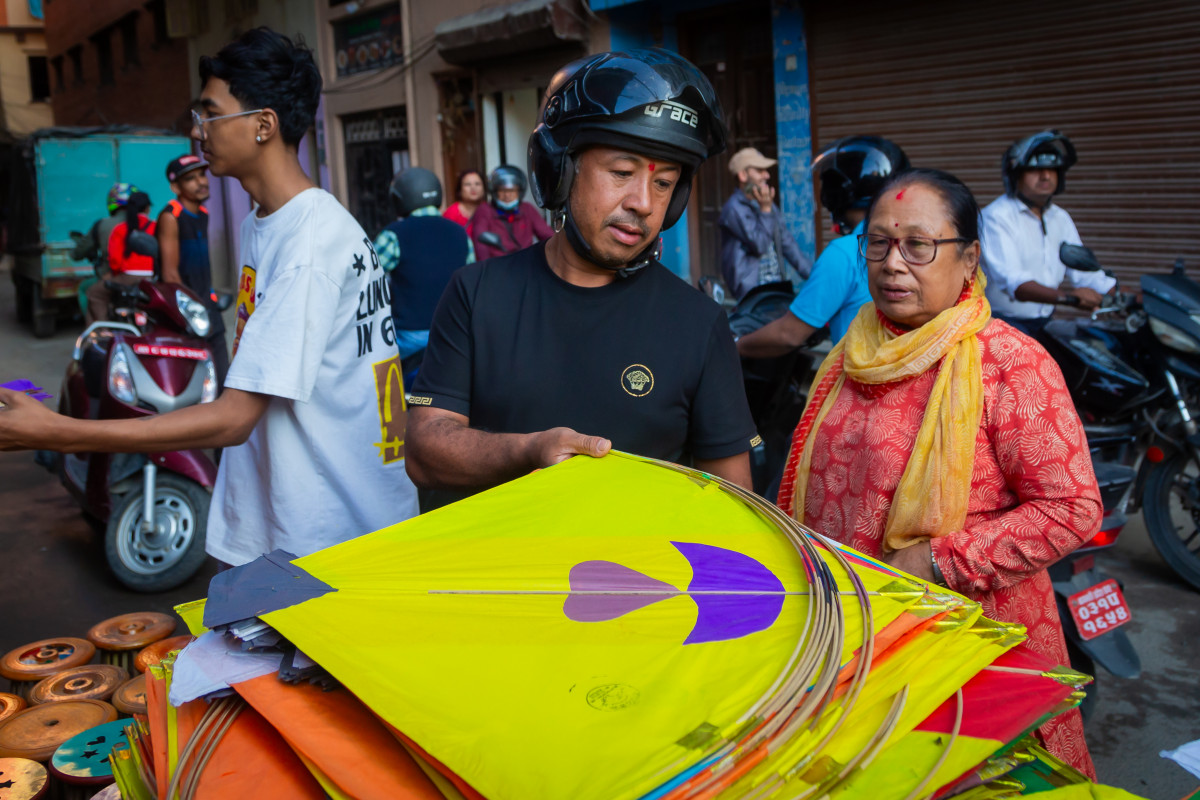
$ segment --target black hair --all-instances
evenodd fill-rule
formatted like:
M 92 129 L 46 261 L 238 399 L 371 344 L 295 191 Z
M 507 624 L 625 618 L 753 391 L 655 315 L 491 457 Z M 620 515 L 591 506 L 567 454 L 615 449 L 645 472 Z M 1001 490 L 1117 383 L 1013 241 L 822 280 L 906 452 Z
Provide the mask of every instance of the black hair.
M 278 118 L 282 137 L 285 143 L 295 147 L 314 123 L 322 88 L 322 80 L 311 50 L 300 40 L 294 43 L 290 38 L 265 26 L 248 31 L 222 48 L 216 56 L 202 56 L 199 63 L 199 72 L 202 86 L 212 77 L 228 82 L 230 92 L 241 104 L 244 111 L 259 108 L 273 110 Z
M 124 246 L 124 257 L 129 257 L 131 250 L 130 234 L 143 228 L 139 215 L 143 213 L 151 207 L 151 201 L 147 193 L 134 191 L 123 209 L 126 227 Z
M 463 182 L 467 176 L 474 174 L 479 177 L 484 186 L 485 198 L 486 200 L 487 182 L 486 176 L 479 170 L 471 168 L 461 171 L 457 178 L 455 190 L 455 200 L 462 200 L 462 194 Z
M 925 185 L 937 192 L 943 200 L 951 222 L 958 236 L 971 242 L 979 239 L 979 225 L 980 209 L 972 192 L 961 180 L 946 171 L 929 168 L 911 168 L 892 174 L 881 186 L 872 199 L 867 211 L 865 225 L 869 226 L 870 220 L 878 200 L 890 191 L 899 190 L 914 184 Z

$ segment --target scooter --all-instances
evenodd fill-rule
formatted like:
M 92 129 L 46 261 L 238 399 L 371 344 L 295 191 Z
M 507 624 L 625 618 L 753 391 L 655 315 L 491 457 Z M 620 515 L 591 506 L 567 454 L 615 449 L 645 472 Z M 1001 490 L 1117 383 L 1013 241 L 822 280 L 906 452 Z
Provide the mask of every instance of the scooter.
M 203 303 L 183 286 L 145 281 L 134 287 L 106 281 L 112 300 L 112 319 L 93 323 L 78 337 L 63 383 L 59 412 L 79 419 L 135 419 L 215 400 L 218 392 L 216 369 L 204 339 L 211 325 Z M 144 455 L 118 453 L 38 454 L 38 462 L 56 472 L 93 526 L 105 528 L 105 555 L 112 572 L 127 588 L 147 592 L 165 591 L 183 583 L 199 570 L 205 559 L 205 530 L 216 470 L 214 459 L 204 450 L 185 450 Z

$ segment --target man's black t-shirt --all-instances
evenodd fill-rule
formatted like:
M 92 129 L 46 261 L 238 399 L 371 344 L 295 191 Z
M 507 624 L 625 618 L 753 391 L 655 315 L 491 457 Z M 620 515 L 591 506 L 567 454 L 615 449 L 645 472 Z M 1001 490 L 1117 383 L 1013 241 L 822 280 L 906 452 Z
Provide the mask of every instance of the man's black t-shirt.
M 610 439 L 615 449 L 676 462 L 684 458 L 719 459 L 749 451 L 756 433 L 746 400 L 738 357 L 722 308 L 656 263 L 603 287 L 588 288 L 571 285 L 550 271 L 543 242 L 516 253 L 465 267 L 454 275 L 436 310 L 426 354 L 410 400 L 415 404 L 432 406 L 469 416 L 471 427 L 495 433 L 530 433 L 560 426 Z

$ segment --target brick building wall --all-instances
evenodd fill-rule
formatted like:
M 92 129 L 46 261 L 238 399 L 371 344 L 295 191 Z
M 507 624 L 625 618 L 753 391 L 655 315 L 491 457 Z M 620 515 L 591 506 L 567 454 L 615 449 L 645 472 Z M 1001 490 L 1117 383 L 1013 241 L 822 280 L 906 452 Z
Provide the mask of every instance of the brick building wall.
M 173 129 L 186 134 L 189 124 L 190 85 L 188 72 L 196 67 L 189 62 L 187 40 L 168 36 L 165 0 L 104 0 L 44 0 L 45 27 L 55 124 L 85 126 L 128 124 Z

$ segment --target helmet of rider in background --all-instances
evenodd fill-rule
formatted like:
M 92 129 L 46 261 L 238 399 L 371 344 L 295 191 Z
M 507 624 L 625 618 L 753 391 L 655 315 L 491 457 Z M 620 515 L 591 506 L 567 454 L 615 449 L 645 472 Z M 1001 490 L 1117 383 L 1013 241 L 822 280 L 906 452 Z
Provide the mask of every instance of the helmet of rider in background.
M 663 220 L 662 231 L 676 223 L 687 205 L 694 173 L 704 160 L 725 150 L 727 135 L 722 108 L 711 83 L 699 69 L 676 53 L 660 49 L 599 53 L 574 61 L 560 69 L 550 82 L 540 110 L 539 121 L 529 140 L 528 161 L 534 199 L 542 207 L 559 213 L 568 240 L 577 253 L 590 260 L 591 249 L 572 220 L 568 201 L 578 153 L 590 146 L 606 146 L 681 164 L 681 173 Z M 640 266 L 647 262 L 654 245 L 633 262 Z
M 875 136 L 848 136 L 836 140 L 813 161 L 812 168 L 820 180 L 820 202 L 832 215 L 836 233 L 847 234 L 853 227 L 846 218 L 847 212 L 854 209 L 865 210 L 886 179 L 894 173 L 909 168 L 910 162 L 903 150 L 891 140 Z
M 110 215 L 118 209 L 127 205 L 132 194 L 139 191 L 135 185 L 127 183 L 115 183 L 110 189 L 107 195 L 106 202 L 108 211 Z
M 499 209 L 507 212 L 514 211 L 524 198 L 527 187 L 527 180 L 524 173 L 517 167 L 510 165 L 502 165 L 495 168 L 488 177 L 488 190 L 492 203 Z M 516 200 L 505 203 L 498 200 L 498 192 L 503 189 L 517 189 L 517 195 Z
M 442 200 L 442 186 L 436 174 L 427 169 L 419 167 L 410 167 L 396 174 L 390 183 L 389 194 L 396 217 L 407 217 L 417 209 L 429 206 L 440 207 Z
M 1002 158 L 1002 177 L 1006 194 L 1010 196 L 1016 196 L 1021 172 L 1034 169 L 1053 169 L 1057 171 L 1058 179 L 1055 195 L 1062 193 L 1065 188 L 1065 172 L 1077 162 L 1076 151 L 1069 138 L 1057 130 L 1045 130 L 1015 142 L 1007 149 Z

